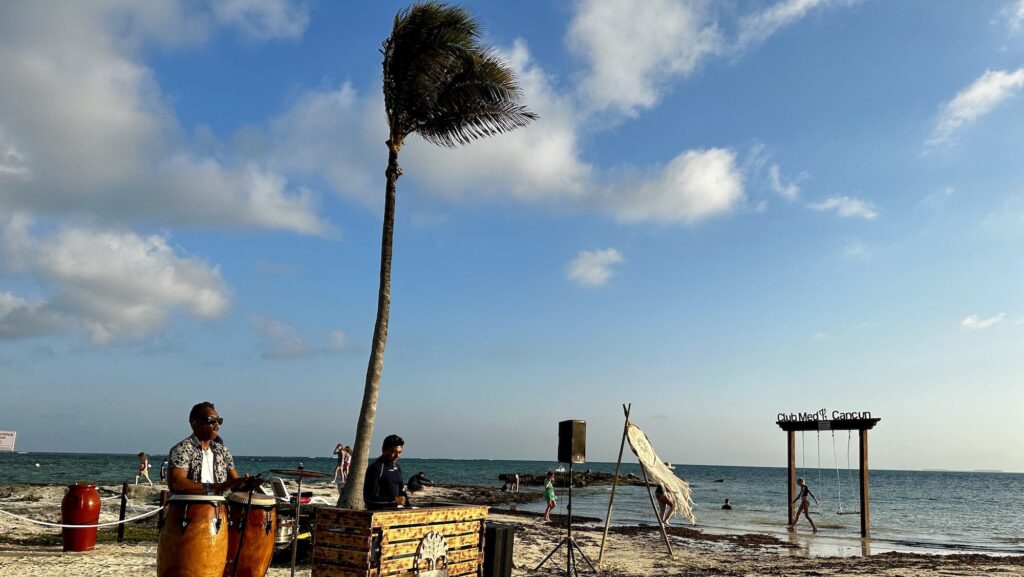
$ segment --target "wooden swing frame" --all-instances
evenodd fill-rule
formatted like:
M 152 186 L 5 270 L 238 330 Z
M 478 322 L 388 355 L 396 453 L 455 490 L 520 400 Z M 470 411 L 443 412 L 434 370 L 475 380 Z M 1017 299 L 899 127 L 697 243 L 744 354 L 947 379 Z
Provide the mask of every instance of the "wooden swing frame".
M 861 419 L 786 421 L 777 421 L 777 425 L 787 433 L 787 497 L 788 525 L 793 525 L 796 518 L 796 507 L 794 503 L 797 494 L 796 444 L 796 431 L 818 431 L 857 430 L 859 434 L 859 457 L 860 513 L 861 536 L 866 538 L 870 536 L 869 485 L 868 450 L 868 430 L 872 429 L 881 419 L 877 418 Z

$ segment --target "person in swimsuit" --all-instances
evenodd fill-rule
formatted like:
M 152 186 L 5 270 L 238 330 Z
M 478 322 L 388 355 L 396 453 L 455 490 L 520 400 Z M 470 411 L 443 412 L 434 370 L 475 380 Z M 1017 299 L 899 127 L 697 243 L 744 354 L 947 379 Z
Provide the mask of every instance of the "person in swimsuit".
M 340 443 L 336 445 L 333 451 L 333 455 L 337 455 L 337 463 L 334 469 L 332 483 L 336 483 L 338 476 L 342 471 L 344 459 L 344 446 Z M 344 482 L 344 476 L 343 478 L 343 484 Z
M 546 476 L 545 487 L 545 498 L 547 502 L 546 511 L 545 509 L 544 518 L 545 522 L 551 522 L 550 512 L 555 508 L 557 499 L 554 488 L 554 471 L 548 471 Z
M 810 523 L 814 532 L 818 532 L 815 525 L 809 514 L 809 502 L 808 497 L 813 498 L 816 504 L 820 504 L 818 500 L 810 490 L 803 478 L 798 478 L 797 483 L 800 488 L 799 494 L 793 501 L 794 504 L 799 500 L 800 504 L 792 524 L 788 526 L 788 530 L 795 530 L 795 527 L 802 512 Z
M 153 484 L 148 473 L 149 464 L 147 455 L 143 452 L 140 452 L 137 456 L 139 461 L 138 470 L 135 476 L 135 484 L 137 487 L 140 476 L 145 478 L 152 488 Z
M 669 525 L 669 519 L 675 514 L 675 505 L 672 496 L 666 492 L 663 485 L 659 484 L 655 492 L 656 499 L 660 506 L 660 516 L 662 521 L 665 525 Z

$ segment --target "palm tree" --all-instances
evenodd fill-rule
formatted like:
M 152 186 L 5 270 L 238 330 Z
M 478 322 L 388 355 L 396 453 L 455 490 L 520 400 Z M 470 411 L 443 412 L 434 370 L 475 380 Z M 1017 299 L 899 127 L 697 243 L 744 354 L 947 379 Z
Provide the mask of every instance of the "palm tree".
M 339 497 L 338 506 L 362 509 L 363 472 L 367 466 L 379 392 L 389 319 L 391 266 L 397 180 L 402 174 L 397 157 L 407 136 L 415 134 L 434 144 L 453 147 L 495 134 L 506 132 L 525 126 L 537 117 L 521 104 L 521 94 L 512 71 L 493 51 L 479 43 L 479 25 L 467 10 L 434 2 L 415 3 L 395 16 L 392 35 L 383 42 L 383 90 L 389 130 L 385 201 L 377 314 L 353 452 L 352 474 Z

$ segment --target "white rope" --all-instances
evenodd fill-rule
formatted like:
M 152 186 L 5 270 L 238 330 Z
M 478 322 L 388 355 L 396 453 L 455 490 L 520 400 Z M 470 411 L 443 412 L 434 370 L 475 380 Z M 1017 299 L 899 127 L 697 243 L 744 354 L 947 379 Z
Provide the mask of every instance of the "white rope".
M 647 473 L 658 483 L 664 487 L 665 492 L 672 496 L 674 507 L 672 511 L 672 516 L 677 512 L 688 519 L 693 524 L 697 523 L 692 508 L 693 504 L 691 488 L 687 482 L 677 477 L 657 455 L 654 450 L 644 432 L 631 422 L 627 429 L 627 436 L 631 449 L 636 456 Z
M 842 485 L 835 445 L 835 432 L 833 429 L 832 436 L 833 452 L 837 482 L 838 498 L 838 503 L 837 514 L 844 514 L 842 496 Z
M 165 507 L 161 506 L 140 515 L 120 521 L 96 524 L 84 525 L 69 525 L 57 523 L 52 523 L 36 520 L 26 517 L 8 512 L 0 509 L 0 513 L 28 522 L 49 527 L 66 528 L 98 528 L 102 527 L 115 526 L 123 523 L 127 523 L 149 517 L 161 511 Z

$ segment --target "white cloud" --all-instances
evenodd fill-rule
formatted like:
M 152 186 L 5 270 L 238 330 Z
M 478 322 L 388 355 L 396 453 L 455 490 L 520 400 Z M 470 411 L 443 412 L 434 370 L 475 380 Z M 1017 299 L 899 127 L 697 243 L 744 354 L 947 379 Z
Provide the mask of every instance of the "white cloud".
M 1003 12 L 1007 19 L 1007 23 L 1011 31 L 1016 33 L 1021 31 L 1024 24 L 1024 0 L 1017 0 L 1006 6 Z
M 810 204 L 809 207 L 814 210 L 824 212 L 833 212 L 842 217 L 854 217 L 874 220 L 878 215 L 877 211 L 869 201 L 861 199 L 844 196 L 834 196 L 820 202 Z
M 827 0 L 782 0 L 762 10 L 741 16 L 739 23 L 739 30 L 734 49 L 740 52 L 763 42 L 782 28 L 802 18 L 813 9 L 832 3 Z
M 716 14 L 720 4 L 703 0 L 684 2 L 669 0 L 583 0 L 576 3 L 565 41 L 571 50 L 585 62 L 585 69 L 578 89 L 579 101 L 589 103 L 590 111 L 610 111 L 629 116 L 654 107 L 677 79 L 686 78 L 697 70 L 703 61 L 714 56 L 730 55 L 737 56 L 765 41 L 784 27 L 799 20 L 817 8 L 829 5 L 852 4 L 856 0 L 782 0 L 764 9 L 741 15 L 736 25 L 737 33 L 734 39 L 727 38 Z
M 40 300 L 31 301 L 17 296 L 10 292 L 1 292 L 0 297 L 0 339 L 15 339 L 56 334 L 63 332 L 62 327 L 67 321 L 54 312 L 47 309 L 45 302 Z
M 196 318 L 213 320 L 228 310 L 230 292 L 218 269 L 197 258 L 177 254 L 164 236 L 141 236 L 131 232 L 102 230 L 79 225 L 63 227 L 50 237 L 32 237 L 25 218 L 13 218 L 3 229 L 2 264 L 10 271 L 28 273 L 41 285 L 52 290 L 50 298 L 31 301 L 6 293 L 7 313 L 0 316 L 0 333 L 9 338 L 30 336 L 45 328 L 47 333 L 87 332 L 95 344 L 103 344 L 119 338 L 139 338 L 161 329 L 173 311 L 180 310 Z
M 977 315 L 971 314 L 961 321 L 961 325 L 964 330 L 972 330 L 972 331 L 988 329 L 997 324 L 1003 323 L 1006 319 L 1005 313 L 1000 313 L 992 317 L 982 319 Z
M 969 86 L 960 92 L 950 101 L 943 105 L 931 136 L 925 144 L 929 147 L 937 147 L 950 144 L 955 141 L 957 133 L 991 111 L 997 106 L 1012 97 L 1024 87 L 1024 67 L 1011 72 L 1003 71 L 987 71 Z
M 262 358 L 278 360 L 297 358 L 339 353 L 345 350 L 347 345 L 346 335 L 340 331 L 332 331 L 328 336 L 326 344 L 322 345 L 317 345 L 309 343 L 300 336 L 299 332 L 295 327 L 281 321 L 258 315 L 254 315 L 250 319 L 251 324 L 261 337 Z
M 567 278 L 582 285 L 591 286 L 604 286 L 614 273 L 613 266 L 624 262 L 624 258 L 618 250 L 610 248 L 602 250 L 591 251 L 583 250 L 567 265 Z
M 253 40 L 262 41 L 280 38 L 293 39 L 301 36 L 309 22 L 309 6 L 304 2 L 292 2 L 288 0 L 213 0 L 211 7 L 214 15 L 219 22 L 236 27 L 247 37 Z
M 769 169 L 769 183 L 773 191 L 780 196 L 790 201 L 796 200 L 800 193 L 800 189 L 796 181 L 785 183 L 782 180 L 779 165 L 773 164 Z M 802 178 L 806 174 L 801 174 Z
M 848 259 L 853 260 L 863 260 L 870 259 L 872 255 L 872 251 L 867 245 L 860 241 L 853 241 L 846 245 L 843 250 L 843 256 Z
M 724 149 L 712 148 L 705 150 L 691 150 L 678 155 L 664 167 L 653 174 L 643 175 L 630 175 L 609 186 L 606 192 L 606 200 L 609 210 L 619 219 L 630 222 L 647 221 L 667 223 L 692 222 L 727 212 L 743 199 L 744 191 L 741 171 L 737 167 L 734 152 Z
M 149 68 L 142 63 L 139 55 L 143 42 L 171 45 L 203 39 L 211 15 L 187 11 L 184 5 L 165 3 L 34 2 L 30 3 L 0 3 L 0 69 L 5 73 L 0 97 L 0 210 L 58 215 L 87 214 L 106 220 L 133 218 L 176 225 L 233 225 L 284 229 L 309 234 L 330 234 L 330 227 L 317 216 L 308 192 L 289 190 L 283 176 L 230 159 L 197 157 L 187 146 L 179 126 Z M 215 175 L 218 187 L 206 185 L 200 178 Z
M 410 167 L 410 175 L 428 184 L 434 190 L 448 197 L 460 197 L 472 192 L 474 197 L 489 196 L 505 197 L 510 194 L 519 200 L 531 201 L 580 198 L 587 192 L 593 177 L 593 169 L 580 159 L 578 136 L 580 119 L 570 98 L 557 92 L 550 77 L 532 61 L 525 42 L 517 39 L 512 48 L 502 52 L 515 73 L 523 92 L 523 102 L 541 117 L 529 126 L 453 149 L 434 146 L 416 137 L 409 139 L 405 163 Z
M 666 0 L 585 0 L 577 3 L 566 37 L 569 48 L 583 59 L 588 67 L 578 90 L 582 100 L 590 102 L 597 110 L 609 109 L 630 115 L 655 106 L 672 79 L 690 75 L 705 57 L 722 52 L 723 41 L 718 26 L 711 20 L 706 2 L 683 3 Z
M 923 208 L 935 212 L 942 212 L 954 194 L 955 188 L 948 186 L 926 195 L 919 201 L 918 205 Z

